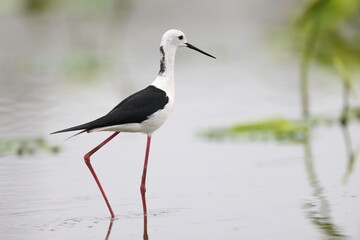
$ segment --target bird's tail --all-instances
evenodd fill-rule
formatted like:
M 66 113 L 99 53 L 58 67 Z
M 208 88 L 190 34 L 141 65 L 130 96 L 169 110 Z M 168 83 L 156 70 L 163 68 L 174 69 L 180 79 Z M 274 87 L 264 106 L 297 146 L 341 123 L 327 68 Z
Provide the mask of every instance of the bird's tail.
M 85 132 L 87 132 L 86 125 L 87 124 L 83 124 L 81 125 L 80 125 L 73 127 L 65 129 L 50 133 L 50 134 L 54 134 L 67 132 L 74 131 L 83 130 L 71 136 L 66 139 L 67 140 L 71 138 L 76 136 Z
M 87 131 L 88 130 L 84 130 L 82 131 L 81 131 L 75 134 L 70 136 L 71 137 L 66 138 L 65 141 L 71 138 L 83 133 Z
M 54 132 L 53 132 L 49 134 L 54 134 L 66 132 L 73 131 L 84 130 L 84 131 L 88 130 L 83 126 L 85 125 L 80 125 L 78 126 L 77 126 L 69 128 L 64 129 Z
M 78 135 L 85 132 L 88 132 L 93 129 L 100 127 L 104 124 L 104 117 L 97 119 L 93 121 L 83 124 L 68 128 L 64 129 L 54 132 L 50 133 L 53 134 L 55 134 L 60 133 L 74 131 L 80 131 L 80 132 L 70 137 L 70 138 L 74 136 Z

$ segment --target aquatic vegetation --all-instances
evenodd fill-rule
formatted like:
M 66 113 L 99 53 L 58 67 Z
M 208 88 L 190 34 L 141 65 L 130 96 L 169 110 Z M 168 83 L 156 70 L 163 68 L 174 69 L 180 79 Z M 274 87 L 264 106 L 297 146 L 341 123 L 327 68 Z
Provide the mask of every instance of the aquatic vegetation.
M 67 78 L 72 81 L 80 81 L 78 82 L 93 80 L 97 79 L 98 74 L 103 70 L 107 63 L 106 59 L 102 58 L 101 56 L 97 56 L 94 52 L 88 49 L 77 49 L 65 56 L 63 63 L 64 72 L 67 74 Z
M 49 10 L 55 2 L 54 0 L 25 0 L 27 1 L 23 1 L 22 4 L 23 9 L 26 13 L 35 14 L 40 14 L 45 12 Z
M 201 132 L 200 135 L 208 139 L 218 140 L 231 139 L 237 139 L 247 141 L 271 141 L 283 143 L 303 143 L 309 138 L 309 131 L 311 127 L 340 124 L 343 118 L 338 118 L 322 116 L 316 116 L 318 117 L 313 117 L 307 120 L 291 120 L 279 117 L 277 118 L 272 118 L 250 122 L 239 123 L 226 127 L 210 128 Z M 349 108 L 347 115 L 347 119 L 353 121 L 359 121 L 360 111 L 359 109 L 353 109 Z
M 289 142 L 300 143 L 304 142 L 307 137 L 308 133 L 308 127 L 304 122 L 300 121 L 293 121 L 282 118 L 272 118 L 259 121 L 244 123 L 235 124 L 229 127 L 219 128 L 212 128 L 205 131 L 200 134 L 210 139 L 215 139 L 236 138 L 244 140 L 259 141 L 268 141 L 272 140 L 278 142 Z
M 360 15 L 360 1 L 356 0 L 350 0 L 346 1 L 340 0 L 314 0 L 310 1 L 306 1 L 306 5 L 297 15 L 291 26 L 291 31 L 293 36 L 291 40 L 294 49 L 301 54 L 300 73 L 300 86 L 302 109 L 302 116 L 306 119 L 311 116 L 309 108 L 310 104 L 308 89 L 309 73 L 309 68 L 311 60 L 334 69 L 342 73 L 347 72 L 351 69 L 358 69 L 360 61 L 360 46 L 358 43 L 360 39 L 359 23 Z
M 292 25 L 293 35 L 293 45 L 303 56 L 305 51 L 312 51 L 306 53 L 307 57 L 311 57 L 318 63 L 328 66 L 333 67 L 333 58 L 338 56 L 347 66 L 356 67 L 360 62 L 360 47 L 358 43 L 360 38 L 360 32 L 358 23 L 360 16 L 360 1 L 356 0 L 311 0 L 306 2 L 304 7 L 297 13 Z
M 12 1 L 15 9 L 22 10 L 26 14 L 36 15 L 40 15 L 49 12 L 53 10 L 56 11 L 63 8 L 70 6 L 74 9 L 75 8 L 80 9 L 80 11 L 95 11 L 103 8 L 104 10 L 107 6 L 111 6 L 111 9 L 119 13 L 124 11 L 124 10 L 128 9 L 131 4 L 132 0 L 116 0 L 106 4 L 105 5 L 103 0 L 7 0 L 8 2 Z
M 51 145 L 44 140 L 43 138 L 32 138 L 28 139 L 24 139 L 0 140 L 0 158 L 1 156 L 10 155 L 16 155 L 20 156 L 25 155 L 31 155 L 40 152 L 55 153 L 59 152 L 59 147 Z

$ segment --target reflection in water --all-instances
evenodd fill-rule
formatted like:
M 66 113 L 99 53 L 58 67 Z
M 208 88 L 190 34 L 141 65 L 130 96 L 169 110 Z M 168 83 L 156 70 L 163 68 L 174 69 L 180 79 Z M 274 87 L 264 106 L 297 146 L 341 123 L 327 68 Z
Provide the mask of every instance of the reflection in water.
M 356 152 L 353 147 L 352 141 L 349 129 L 347 124 L 343 124 L 341 127 L 344 139 L 346 152 L 347 152 L 347 157 L 348 161 L 346 171 L 343 178 L 343 183 L 345 183 L 346 184 L 349 178 L 353 171 L 357 156 Z
M 111 217 L 110 222 L 108 229 L 107 234 L 105 238 L 105 240 L 108 240 L 111 232 L 114 220 L 114 218 L 112 218 Z
M 356 158 L 356 153 L 353 147 L 352 140 L 349 129 L 349 123 L 350 101 L 350 97 L 352 89 L 351 85 L 351 81 L 349 78 L 348 74 L 344 73 L 343 76 L 344 79 L 343 84 L 343 103 L 341 116 L 340 118 L 341 128 L 343 135 L 345 147 L 347 155 L 348 162 L 346 171 L 343 178 L 343 183 L 346 184 L 350 176 L 353 171 L 353 168 L 355 164 Z
M 144 215 L 143 218 L 143 240 L 149 240 L 147 226 L 148 226 L 147 223 L 147 215 Z M 108 240 L 110 236 L 113 225 L 113 224 L 115 220 L 114 218 L 111 218 L 110 221 L 107 231 L 107 233 L 105 239 L 106 240 Z
M 316 172 L 314 166 L 310 137 L 304 142 L 304 156 L 306 171 L 308 175 L 308 179 L 313 191 L 312 195 L 314 196 L 314 200 L 309 200 L 305 203 L 303 207 L 305 211 L 306 216 L 322 233 L 326 239 L 341 238 L 346 238 L 346 235 L 343 234 L 338 226 L 335 225 L 331 216 L 331 212 L 330 205 L 324 193 L 324 189 L 323 188 L 318 181 Z
M 144 240 L 148 240 L 149 239 L 148 235 L 147 226 L 147 215 L 144 214 L 144 223 L 143 227 L 144 225 L 143 230 L 143 238 Z

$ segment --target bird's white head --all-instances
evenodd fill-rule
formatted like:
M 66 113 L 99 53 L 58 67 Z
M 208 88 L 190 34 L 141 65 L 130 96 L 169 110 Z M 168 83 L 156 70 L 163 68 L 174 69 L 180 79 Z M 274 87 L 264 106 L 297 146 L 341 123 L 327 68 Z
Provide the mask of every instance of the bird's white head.
M 163 38 L 162 36 L 161 46 L 166 49 L 171 48 L 177 49 L 179 47 L 187 47 L 194 50 L 213 58 L 215 58 L 215 57 L 205 52 L 190 44 L 187 40 L 184 33 L 182 31 L 175 29 L 171 29 L 164 33 Z
M 188 43 L 184 33 L 182 31 L 174 29 L 171 29 L 164 33 L 164 34 L 161 41 L 160 48 L 160 65 L 159 76 L 168 76 L 173 75 L 173 71 L 175 59 L 175 54 L 178 48 L 181 47 L 187 47 L 194 50 L 213 58 L 215 58 L 215 57 L 195 47 L 189 43 Z
M 171 29 L 164 33 L 163 37 L 162 38 L 161 45 L 164 46 L 169 45 L 179 47 L 185 47 L 187 42 L 185 35 L 182 31 L 175 29 Z

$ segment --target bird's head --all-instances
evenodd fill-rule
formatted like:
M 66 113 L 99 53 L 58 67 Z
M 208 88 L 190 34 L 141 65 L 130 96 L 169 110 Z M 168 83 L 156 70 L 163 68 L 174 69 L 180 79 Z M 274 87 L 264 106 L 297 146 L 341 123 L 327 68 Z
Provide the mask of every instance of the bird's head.
M 182 31 L 174 29 L 172 29 L 165 32 L 162 38 L 161 45 L 172 45 L 178 47 L 184 47 L 187 42 L 185 35 Z
M 189 43 L 188 42 L 186 38 L 184 33 L 182 31 L 174 29 L 171 29 L 164 33 L 163 38 L 162 36 L 161 46 L 170 46 L 178 48 L 179 47 L 187 47 L 194 50 L 213 58 L 215 58 L 215 57 L 197 48 Z

